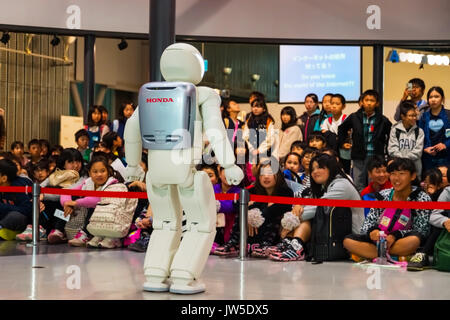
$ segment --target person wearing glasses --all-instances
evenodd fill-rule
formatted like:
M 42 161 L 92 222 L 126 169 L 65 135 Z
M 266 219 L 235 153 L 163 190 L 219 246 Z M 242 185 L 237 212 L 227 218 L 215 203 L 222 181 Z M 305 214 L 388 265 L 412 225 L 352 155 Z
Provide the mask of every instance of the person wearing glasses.
M 397 106 L 394 118 L 395 121 L 401 121 L 400 108 L 400 104 L 404 101 L 410 101 L 415 104 L 418 115 L 418 120 L 425 111 L 429 110 L 429 106 L 426 100 L 422 99 L 425 91 L 425 84 L 423 80 L 419 78 L 414 78 L 409 80 L 405 89 L 399 105 Z
M 424 142 L 424 131 L 417 126 L 417 118 L 416 107 L 414 103 L 410 101 L 403 101 L 400 105 L 400 112 L 401 120 L 392 126 L 388 144 L 388 155 L 391 157 L 408 158 L 414 161 L 416 168 L 417 174 L 420 178 L 422 170 L 422 157 Z

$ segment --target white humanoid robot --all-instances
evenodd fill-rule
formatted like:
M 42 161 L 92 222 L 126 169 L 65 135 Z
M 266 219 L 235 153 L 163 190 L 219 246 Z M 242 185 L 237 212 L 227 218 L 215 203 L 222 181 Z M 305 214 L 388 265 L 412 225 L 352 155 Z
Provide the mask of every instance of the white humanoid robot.
M 146 183 L 149 200 L 153 211 L 153 231 L 147 251 L 144 264 L 144 272 L 146 279 L 144 291 L 169 291 L 174 293 L 189 294 L 203 292 L 206 286 L 198 280 L 204 268 L 214 240 L 216 231 L 216 203 L 213 188 L 208 175 L 202 171 L 196 171 L 195 165 L 201 161 L 203 144 L 202 135 L 204 130 L 220 165 L 225 168 L 225 174 L 229 183 L 237 185 L 243 178 L 243 172 L 235 163 L 235 157 L 225 131 L 220 112 L 220 97 L 213 89 L 206 87 L 195 87 L 202 79 L 204 72 L 204 61 L 198 50 L 189 44 L 177 43 L 166 48 L 161 57 L 160 64 L 161 73 L 167 82 L 151 82 L 142 86 L 139 93 L 139 105 L 131 118 L 127 121 L 124 134 L 128 181 L 138 177 L 142 146 L 148 149 L 148 170 Z M 182 215 L 184 209 L 187 220 L 187 229 L 180 244 Z

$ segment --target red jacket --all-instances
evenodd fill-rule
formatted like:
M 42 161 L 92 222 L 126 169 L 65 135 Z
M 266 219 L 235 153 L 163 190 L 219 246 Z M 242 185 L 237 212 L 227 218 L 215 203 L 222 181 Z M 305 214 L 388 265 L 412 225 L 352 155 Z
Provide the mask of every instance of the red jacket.
M 366 195 L 367 194 L 376 192 L 376 191 L 373 187 L 373 182 L 371 182 L 366 188 L 362 190 L 361 195 L 362 196 Z M 388 179 L 381 187 L 379 191 L 384 190 L 382 189 L 387 189 L 392 188 L 392 184 L 391 183 Z

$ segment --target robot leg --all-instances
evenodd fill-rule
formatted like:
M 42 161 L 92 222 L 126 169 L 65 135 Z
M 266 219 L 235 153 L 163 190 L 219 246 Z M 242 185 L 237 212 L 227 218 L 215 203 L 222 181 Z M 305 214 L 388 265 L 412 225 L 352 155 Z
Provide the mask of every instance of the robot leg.
M 193 183 L 191 182 L 189 186 L 178 186 L 181 202 L 187 217 L 187 230 L 184 234 L 179 248 L 175 256 L 170 269 L 170 279 L 172 283 L 170 287 L 170 292 L 184 294 L 190 294 L 199 293 L 205 291 L 205 286 L 201 283 L 197 281 L 201 274 L 207 261 L 216 233 L 216 203 L 213 189 L 207 174 L 202 171 L 198 171 L 193 176 Z
M 169 287 L 168 280 L 170 267 L 174 256 L 180 244 L 181 234 L 181 225 L 182 211 L 178 195 L 178 191 L 175 185 L 152 185 L 147 174 L 147 190 L 150 203 L 153 213 L 153 230 L 148 247 L 144 263 L 144 272 L 146 279 L 144 286 L 144 291 L 168 291 Z

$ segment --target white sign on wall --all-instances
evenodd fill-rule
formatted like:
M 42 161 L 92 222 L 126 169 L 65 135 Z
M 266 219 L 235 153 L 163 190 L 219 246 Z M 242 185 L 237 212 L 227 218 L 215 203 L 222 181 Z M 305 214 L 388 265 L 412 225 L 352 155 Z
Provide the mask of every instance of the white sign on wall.
M 77 148 L 77 145 L 75 141 L 75 133 L 79 130 L 83 128 L 83 117 L 65 116 L 61 116 L 60 121 L 61 126 L 60 131 L 60 144 L 65 148 Z

